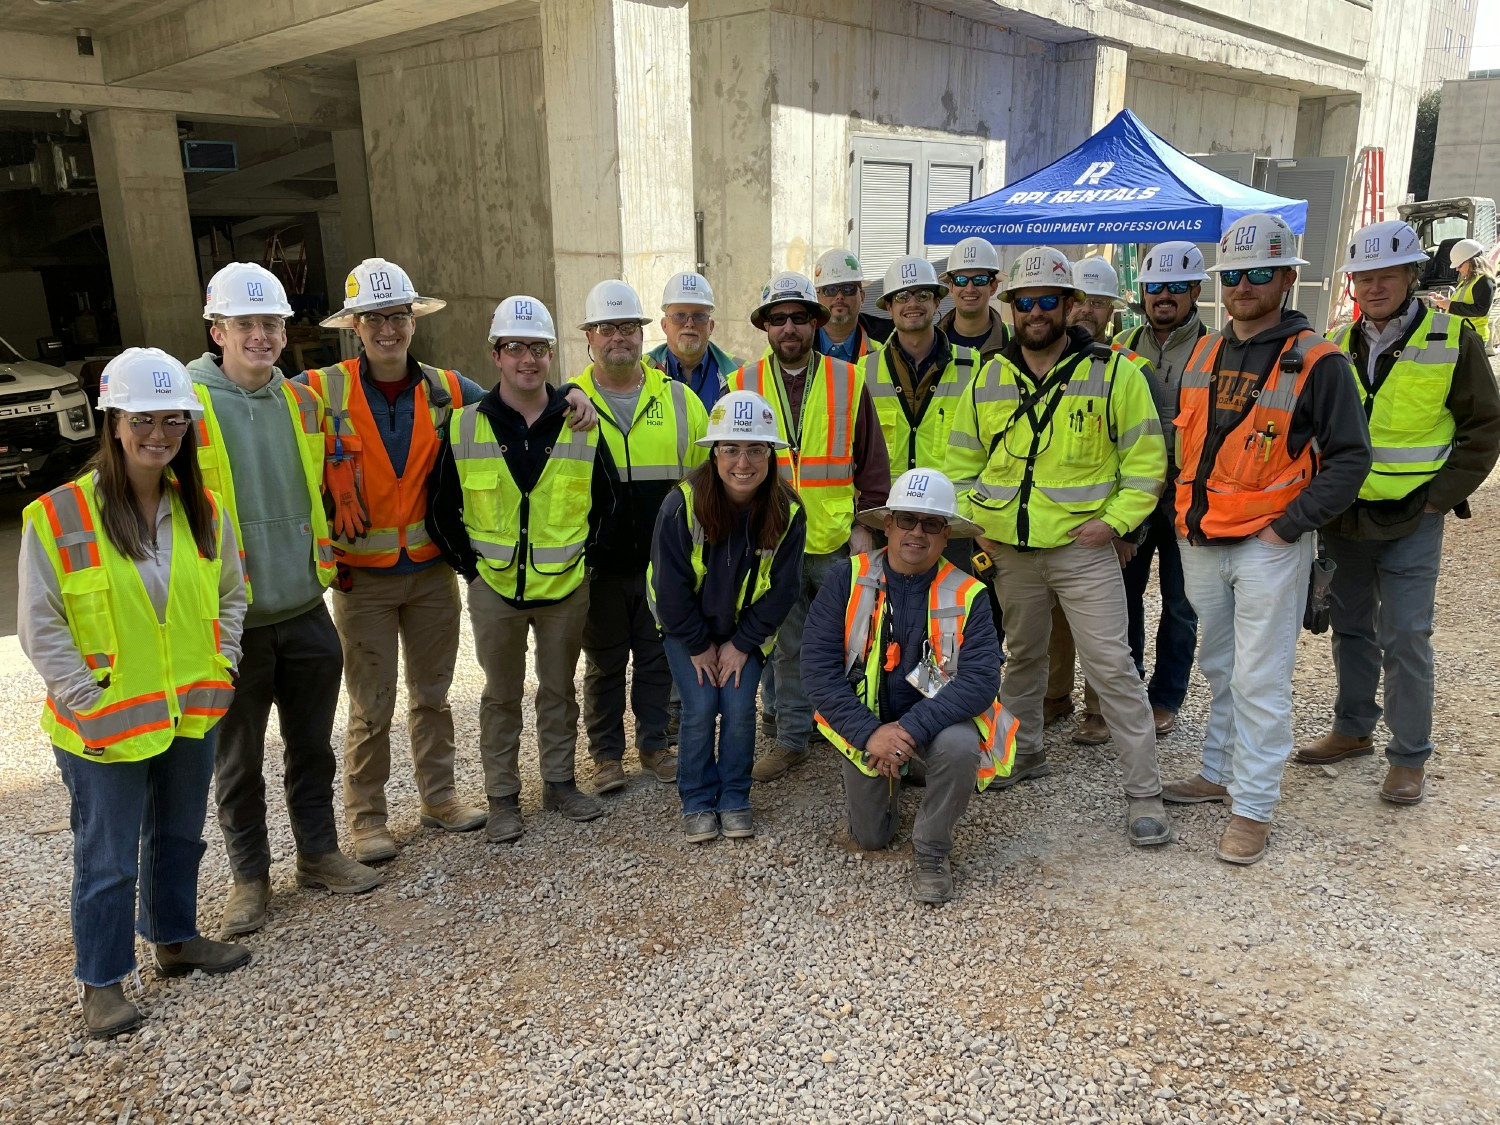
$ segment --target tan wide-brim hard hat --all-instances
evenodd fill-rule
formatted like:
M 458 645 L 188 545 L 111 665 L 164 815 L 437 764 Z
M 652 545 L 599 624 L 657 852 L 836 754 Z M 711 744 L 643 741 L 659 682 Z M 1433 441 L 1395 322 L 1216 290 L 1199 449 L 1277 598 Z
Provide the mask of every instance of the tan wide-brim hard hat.
M 365 312 L 380 311 L 410 305 L 414 316 L 419 317 L 431 314 L 446 307 L 446 300 L 429 297 L 417 297 L 410 300 L 393 301 L 388 303 L 355 309 L 347 308 L 327 317 L 320 322 L 320 327 L 335 329 L 353 329 L 357 315 Z

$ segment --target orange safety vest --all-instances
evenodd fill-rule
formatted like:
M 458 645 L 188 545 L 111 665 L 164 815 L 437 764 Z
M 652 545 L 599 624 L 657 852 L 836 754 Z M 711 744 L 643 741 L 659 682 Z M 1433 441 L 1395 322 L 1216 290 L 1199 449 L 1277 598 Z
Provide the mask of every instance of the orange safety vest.
M 1307 330 L 1288 339 L 1271 371 L 1266 374 L 1221 369 L 1222 334 L 1216 333 L 1200 338 L 1182 374 L 1176 429 L 1176 530 L 1194 543 L 1252 537 L 1280 517 L 1318 471 L 1315 443 L 1311 441 L 1293 456 L 1287 445 L 1295 408 L 1314 366 L 1327 356 L 1339 354 L 1336 346 Z M 1220 405 L 1242 412 L 1238 421 L 1226 434 L 1212 431 L 1213 414 Z
M 378 430 L 360 376 L 360 359 L 354 358 L 331 367 L 307 371 L 308 383 L 327 403 L 324 430 L 328 455 L 333 456 L 336 448 L 355 459 L 356 475 L 371 524 L 365 537 L 359 539 L 333 538 L 334 551 L 340 562 L 351 567 L 387 568 L 398 564 L 403 550 L 412 562 L 425 562 L 440 555 L 426 532 L 427 480 L 440 450 L 440 436 L 452 410 L 464 404 L 457 372 L 419 364 L 423 378 L 415 386 L 413 429 L 404 470 L 398 478 Z

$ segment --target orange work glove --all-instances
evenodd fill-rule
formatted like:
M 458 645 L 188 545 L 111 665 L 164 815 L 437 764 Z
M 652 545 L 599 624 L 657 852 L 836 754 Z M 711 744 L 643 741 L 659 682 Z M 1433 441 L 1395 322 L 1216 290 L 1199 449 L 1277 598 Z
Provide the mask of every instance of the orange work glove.
M 359 476 L 353 458 L 346 457 L 337 459 L 331 458 L 325 464 L 325 484 L 334 505 L 332 528 L 335 538 L 349 539 L 364 538 L 370 525 L 369 516 L 361 496 Z

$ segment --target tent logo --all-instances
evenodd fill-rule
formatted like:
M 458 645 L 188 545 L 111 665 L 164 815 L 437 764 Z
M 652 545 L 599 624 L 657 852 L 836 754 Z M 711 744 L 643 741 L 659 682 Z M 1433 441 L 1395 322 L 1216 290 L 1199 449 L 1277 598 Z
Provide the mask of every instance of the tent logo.
M 1116 165 L 1111 161 L 1096 161 L 1089 164 L 1087 168 L 1074 182 L 1074 186 L 1098 185 L 1101 181 Z

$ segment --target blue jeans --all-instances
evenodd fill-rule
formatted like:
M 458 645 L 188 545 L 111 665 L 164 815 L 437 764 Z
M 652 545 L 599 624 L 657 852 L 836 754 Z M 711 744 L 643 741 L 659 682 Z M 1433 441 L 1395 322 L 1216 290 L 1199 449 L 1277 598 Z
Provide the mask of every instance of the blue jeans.
M 1292 748 L 1292 686 L 1315 538 L 1309 533 L 1290 545 L 1276 546 L 1255 538 L 1232 544 L 1196 546 L 1180 542 L 1186 590 L 1198 617 L 1200 629 L 1199 665 L 1211 689 L 1210 712 L 1202 751 L 1204 779 L 1228 788 L 1236 815 L 1268 823 L 1279 800 L 1282 774 Z
M 132 916 L 136 916 L 135 929 L 148 942 L 167 945 L 197 937 L 196 914 L 199 864 L 206 848 L 202 835 L 213 772 L 217 730 L 200 739 L 177 738 L 163 753 L 140 761 L 99 763 L 54 747 L 54 754 L 71 798 L 70 819 L 74 841 L 74 875 L 71 898 L 71 920 L 76 952 L 75 977 L 84 984 L 98 988 L 122 981 L 136 968 Z
M 1139 673 L 1146 677 L 1144 658 L 1146 630 L 1144 596 L 1150 579 L 1153 555 L 1157 558 L 1162 609 L 1156 632 L 1155 663 L 1147 685 L 1151 705 L 1176 713 L 1181 707 L 1187 692 L 1197 638 L 1197 618 L 1186 595 L 1181 559 L 1174 524 L 1174 498 L 1167 498 L 1146 518 L 1147 534 L 1133 559 L 1123 569 L 1127 602 L 1129 647 Z
M 664 645 L 674 681 L 683 699 L 678 741 L 677 782 L 684 815 L 707 811 L 726 812 L 749 808 L 756 735 L 756 692 L 763 664 L 761 653 L 749 654 L 736 688 L 732 680 L 722 688 L 699 682 L 687 647 L 672 636 L 665 636 Z M 715 721 L 719 721 L 717 757 L 715 753 Z

